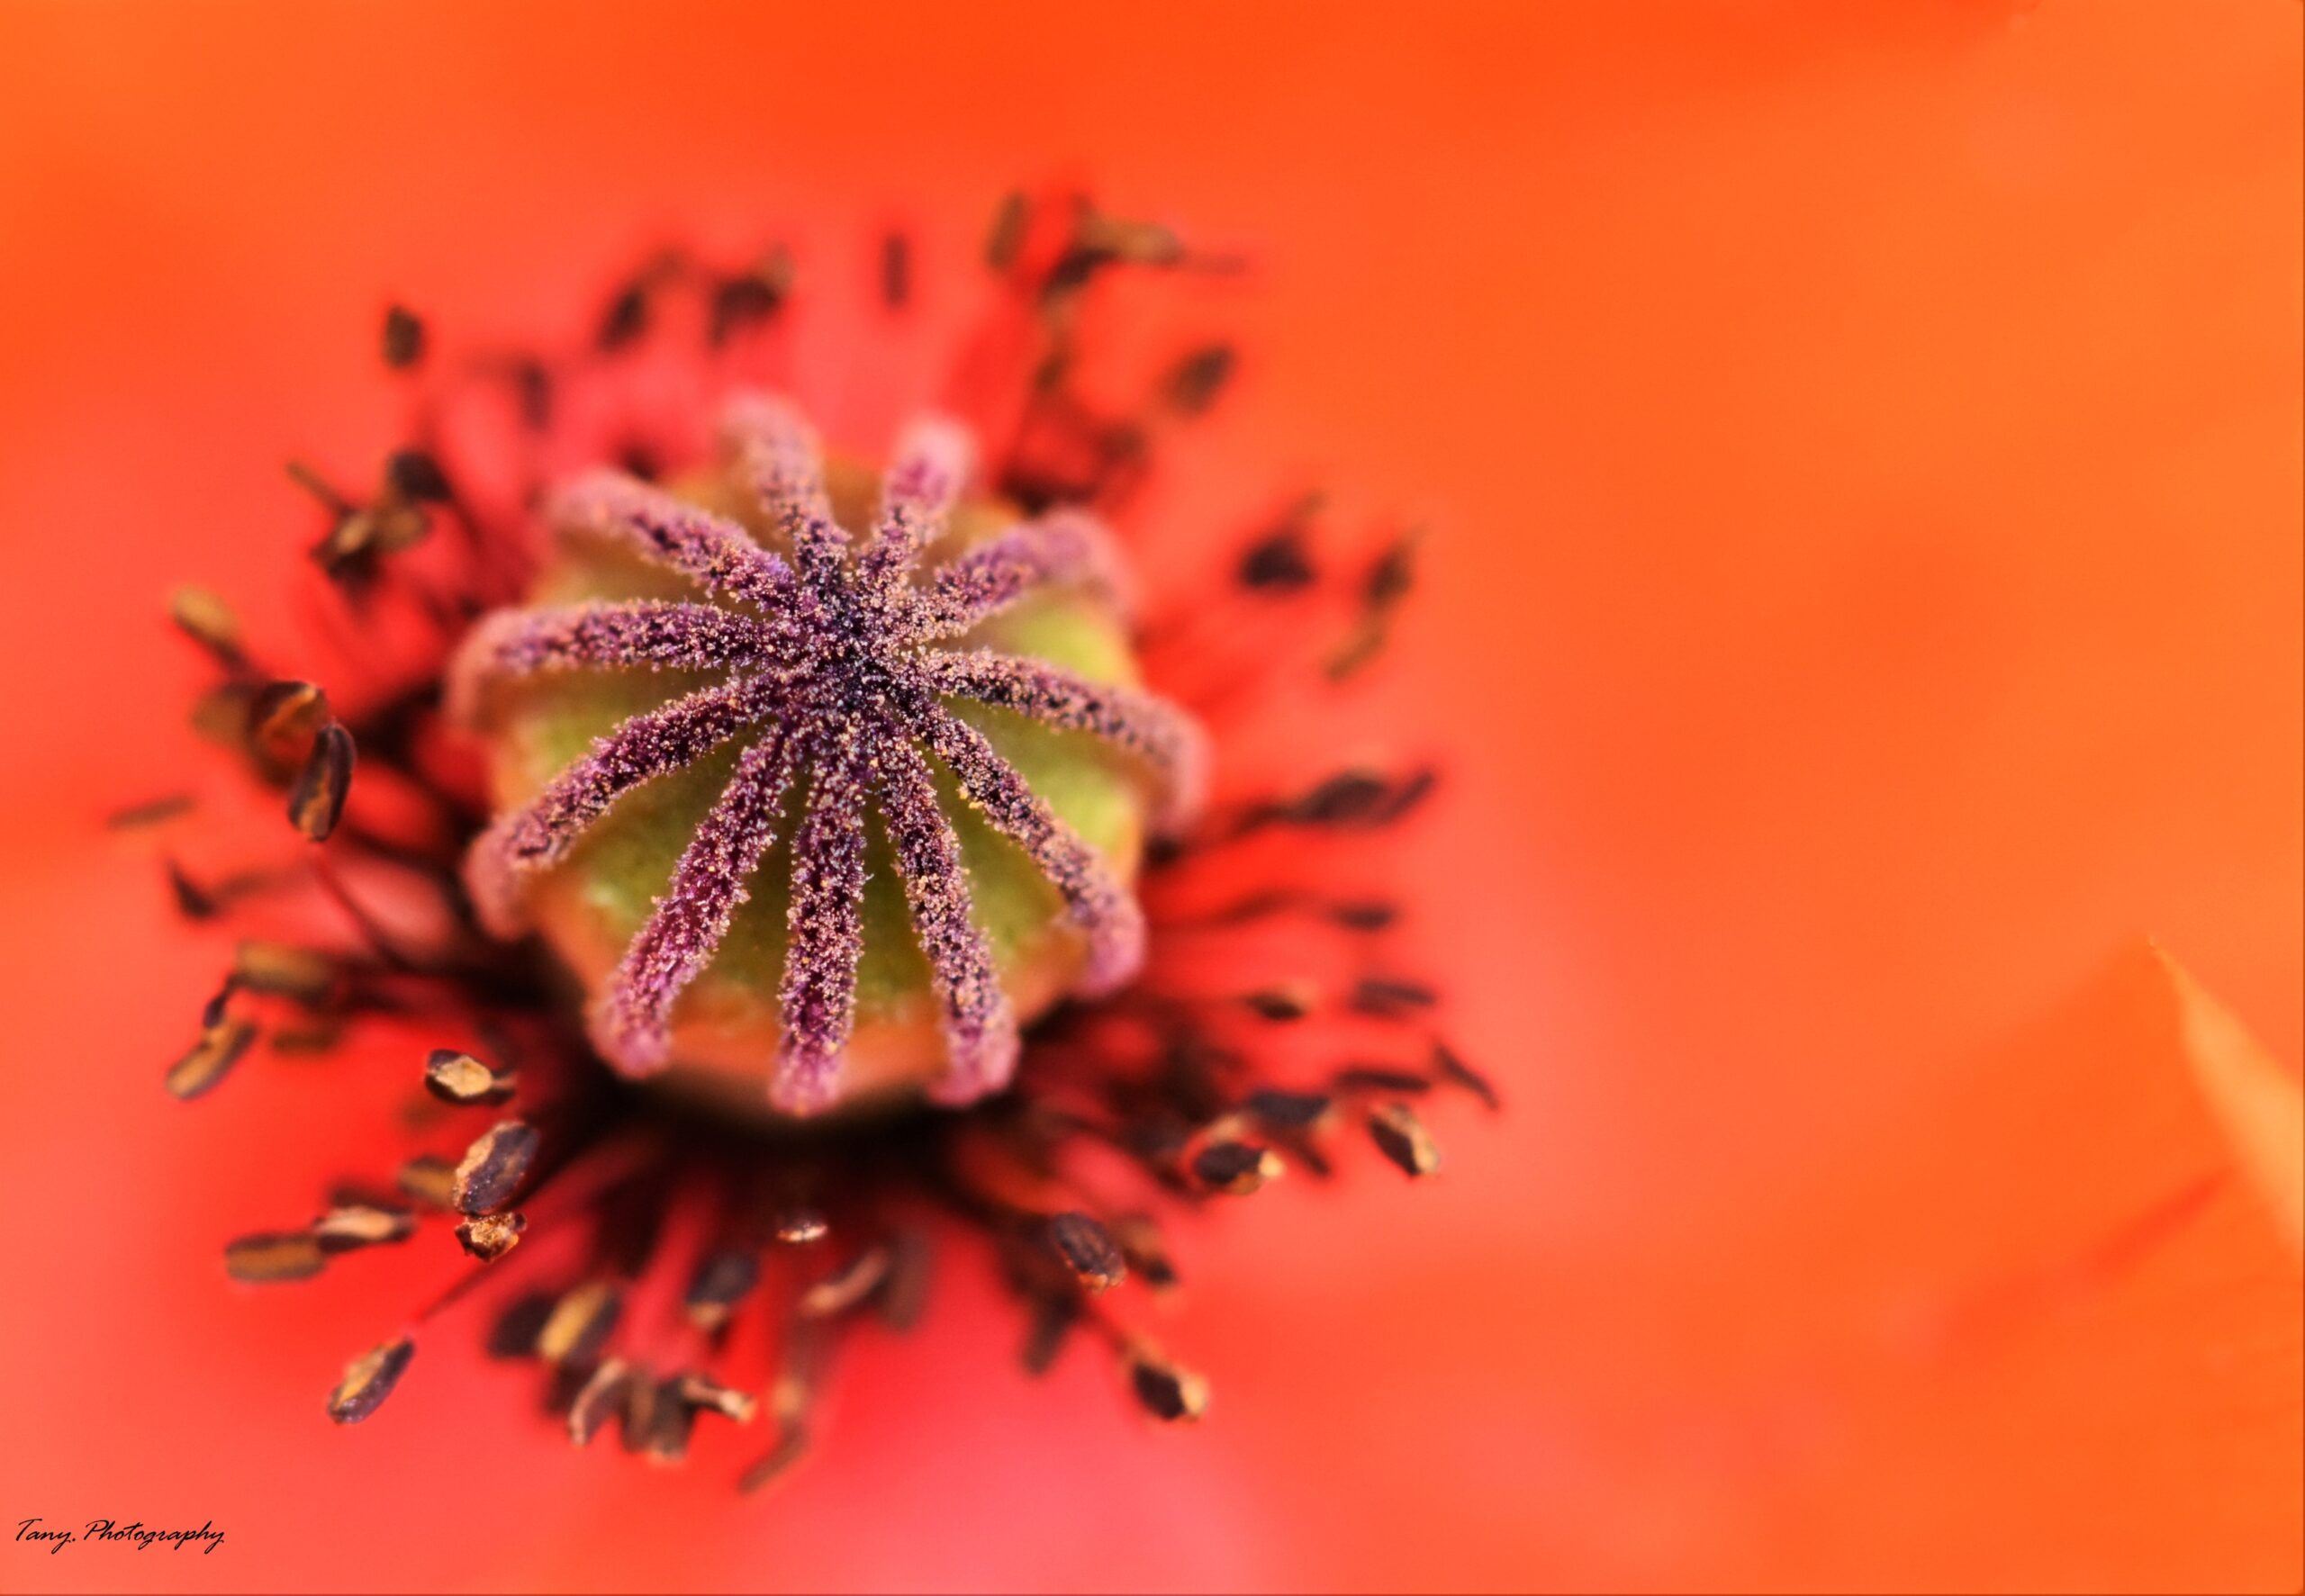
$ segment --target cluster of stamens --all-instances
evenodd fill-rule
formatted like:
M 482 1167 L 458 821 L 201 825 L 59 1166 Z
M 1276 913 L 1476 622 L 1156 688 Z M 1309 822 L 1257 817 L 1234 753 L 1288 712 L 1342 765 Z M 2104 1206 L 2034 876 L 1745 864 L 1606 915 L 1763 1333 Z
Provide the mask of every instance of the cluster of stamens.
M 728 408 L 710 494 L 749 498 L 733 520 L 653 486 L 708 466 L 686 410 L 668 427 L 628 383 L 641 345 L 702 362 L 718 393 L 794 384 L 777 342 L 796 293 L 789 256 L 734 270 L 671 251 L 619 290 L 583 347 L 520 347 L 442 362 L 408 311 L 386 316 L 383 354 L 417 404 L 369 499 L 292 466 L 329 517 L 312 559 L 326 580 L 330 689 L 280 671 L 218 596 L 186 589 L 173 614 L 215 668 L 192 718 L 287 816 L 294 858 L 182 857 L 199 794 L 165 793 L 111 816 L 122 833 L 152 833 L 178 911 L 243 933 L 166 1088 L 193 1101 L 262 1054 L 368 1065 L 417 1023 L 433 1044 L 368 1177 L 335 1187 L 309 1222 L 241 1235 L 223 1249 L 227 1272 L 249 1284 L 312 1279 L 356 1255 L 454 1236 L 456 1268 L 347 1368 L 326 1403 L 339 1425 L 377 1413 L 439 1324 L 485 1304 L 490 1354 L 546 1365 L 547 1400 L 577 1446 L 618 1429 L 626 1450 L 676 1464 L 704 1414 L 774 1430 L 741 1483 L 767 1486 L 808 1453 L 830 1365 L 855 1323 L 915 1324 L 947 1236 L 966 1239 L 1027 1320 L 1020 1362 L 1039 1374 L 1077 1340 L 1101 1342 L 1135 1405 L 1163 1422 L 1199 1418 L 1208 1385 L 1141 1329 L 1140 1301 L 1180 1288 L 1170 1216 L 1253 1194 L 1288 1168 L 1325 1177 L 1356 1140 L 1415 1181 L 1441 1168 L 1424 1105 L 1496 1093 L 1446 1040 L 1444 993 L 1404 966 L 1381 839 L 1427 808 L 1435 767 L 1315 750 L 1260 762 L 1261 728 L 1315 692 L 1349 688 L 1383 654 L 1413 577 L 1414 529 L 1392 530 L 1357 569 L 1334 558 L 1318 495 L 1298 495 L 1171 595 L 1156 582 L 1132 641 L 1146 677 L 1192 710 L 983 645 L 1033 636 L 1026 596 L 1121 620 L 1103 519 L 1122 529 L 1170 430 L 1206 413 L 1234 365 L 1229 344 L 1188 347 L 1136 402 L 1091 391 L 1092 301 L 1110 278 L 1230 269 L 1161 226 L 1015 194 L 1002 203 L 982 257 L 996 292 L 981 352 L 947 396 L 987 441 L 978 496 L 962 430 L 930 421 L 903 434 L 860 547 L 835 521 L 815 442 L 791 408 L 754 397 Z M 774 1031 L 754 1038 L 783 1108 L 818 1109 L 869 1074 L 858 977 L 866 872 L 894 868 L 941 1020 L 945 1098 L 974 1106 L 782 1133 L 616 1079 L 684 1063 L 685 1026 L 755 941 L 731 921 L 782 847 L 792 883 L 780 976 Z M 701 819 L 663 840 L 664 889 L 611 971 L 567 957 L 599 981 L 590 1014 L 567 1002 L 556 915 L 638 788 L 727 770 Z M 448 726 L 631 700 L 559 676 L 653 668 L 697 676 L 534 789 L 510 718 L 489 739 L 521 807 L 483 790 Z M 1026 785 L 1009 716 L 1084 735 L 1080 757 L 1137 766 L 1154 843 L 1138 861 L 1095 851 Z M 1051 884 L 1038 924 L 1075 941 L 1083 996 L 1020 1028 L 976 911 L 1000 892 L 984 862 L 996 841 Z M 619 548 L 694 585 L 681 600 L 626 598 L 613 582 L 566 609 L 520 609 L 520 595 L 611 573 L 591 555 Z M 1228 738 L 1227 789 L 1199 806 L 1201 723 Z M 597 544 L 555 572 L 532 538 L 539 500 L 562 537 Z M 571 459 L 625 463 L 551 495 Z M 1035 518 L 979 537 L 994 498 Z M 883 309 L 900 320 L 908 275 L 887 269 Z M 490 419 L 509 413 L 520 435 L 510 455 Z

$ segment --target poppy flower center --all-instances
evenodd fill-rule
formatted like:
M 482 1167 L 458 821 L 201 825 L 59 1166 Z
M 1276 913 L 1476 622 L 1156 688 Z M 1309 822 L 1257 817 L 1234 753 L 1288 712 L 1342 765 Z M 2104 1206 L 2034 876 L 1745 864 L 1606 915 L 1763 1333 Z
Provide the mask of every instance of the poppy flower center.
M 874 509 L 868 473 L 824 464 L 805 422 L 782 402 L 752 397 L 730 406 L 722 465 L 664 490 L 610 473 L 572 485 L 551 506 L 556 548 L 526 609 L 497 613 L 476 628 L 452 675 L 456 711 L 488 740 L 497 819 L 473 848 L 466 872 L 483 917 L 502 935 L 537 929 L 587 988 L 594 1044 L 613 1067 L 732 1102 L 802 1115 L 913 1092 L 963 1105 L 1000 1089 L 1015 1069 L 1018 1028 L 1069 993 L 1106 993 L 1128 980 L 1143 960 L 1143 919 L 1130 890 L 1145 834 L 1181 825 L 1197 800 L 1199 736 L 1189 717 L 1136 687 L 1113 552 L 1096 522 L 1074 511 L 1020 522 L 994 503 L 964 498 L 968 439 L 948 423 L 921 422 L 900 439 Z

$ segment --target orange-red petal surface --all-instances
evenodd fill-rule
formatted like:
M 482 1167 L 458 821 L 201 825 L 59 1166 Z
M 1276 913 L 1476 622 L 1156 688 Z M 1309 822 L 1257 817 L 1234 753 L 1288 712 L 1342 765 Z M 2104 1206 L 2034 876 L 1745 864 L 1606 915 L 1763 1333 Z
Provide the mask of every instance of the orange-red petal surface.
M 0 14 L 1 975 L 14 1042 L 0 1086 L 0 1510 L 224 1528 L 214 1555 L 0 1544 L 0 1588 L 525 1588 L 2298 1587 L 2302 1507 L 2296 1064 L 2305 1046 L 2305 80 L 2297 5 L 2038 5 L 955 7 L 901 23 L 836 6 L 16 6 Z M 957 1259 L 922 1343 L 861 1349 L 823 1453 L 776 1498 L 740 1502 L 715 1483 L 748 1452 L 721 1436 L 680 1479 L 568 1451 L 460 1322 L 443 1326 L 384 1414 L 339 1433 L 320 1399 L 439 1260 L 383 1256 L 290 1293 L 230 1289 L 213 1248 L 300 1209 L 390 1110 L 398 1081 L 338 1083 L 263 1059 L 191 1109 L 158 1091 L 219 959 L 170 923 L 151 865 L 90 817 L 176 780 L 187 662 L 158 618 L 169 583 L 202 575 L 275 626 L 305 515 L 277 476 L 292 450 L 349 469 L 387 441 L 393 411 L 368 355 L 386 293 L 480 331 L 549 332 L 588 315 L 605 279 L 667 230 L 733 249 L 790 230 L 825 284 L 863 279 L 872 226 L 917 223 L 928 320 L 1002 186 L 1056 170 L 1255 254 L 1253 279 L 1195 315 L 1243 331 L 1242 391 L 1155 512 L 1189 541 L 1320 475 L 1351 517 L 1430 511 L 1429 576 L 1386 735 L 1456 751 L 1457 790 L 1409 853 L 1470 1052 L 1506 1087 L 1505 1117 L 1437 1116 L 1447 1174 L 1406 1192 L 1371 1158 L 1336 1192 L 1292 1178 L 1189 1237 L 1189 1308 L 1162 1331 L 1217 1391 L 1196 1432 L 1144 1434 L 1088 1358 L 1035 1387 L 1011 1372 L 1012 1323 Z M 934 352 L 851 356 L 855 306 L 827 312 L 802 352 L 810 400 L 868 433 L 929 383 Z

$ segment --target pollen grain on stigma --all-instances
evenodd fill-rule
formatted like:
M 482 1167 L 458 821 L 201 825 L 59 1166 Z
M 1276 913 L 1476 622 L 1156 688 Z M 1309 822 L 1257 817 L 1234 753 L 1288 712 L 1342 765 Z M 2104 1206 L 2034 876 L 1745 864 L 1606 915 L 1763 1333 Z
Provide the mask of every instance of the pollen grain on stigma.
M 468 704 L 489 676 L 643 664 L 717 672 L 724 679 L 624 721 L 475 843 L 466 870 L 477 908 L 500 935 L 520 929 L 526 879 L 564 860 L 576 838 L 635 787 L 740 743 L 735 771 L 680 856 L 666 890 L 625 952 L 591 1016 L 594 1044 L 624 1074 L 650 1074 L 671 1060 L 673 1004 L 712 958 L 773 843 L 788 795 L 805 771 L 810 785 L 791 834 L 789 951 L 779 993 L 782 1032 L 770 1096 L 785 1113 L 813 1114 L 837 1101 L 843 1050 L 854 1025 L 868 808 L 877 806 L 889 834 L 915 933 L 931 973 L 948 1059 L 936 1098 L 963 1105 L 1002 1088 L 1015 1071 L 1019 1036 L 927 757 L 942 762 L 966 801 L 1050 880 L 1088 949 L 1079 990 L 1096 996 L 1125 985 L 1143 960 L 1143 917 L 1125 883 L 946 699 L 971 700 L 1105 740 L 1147 766 L 1156 783 L 1155 834 L 1173 835 L 1198 807 L 1201 735 L 1189 716 L 1149 693 L 1088 680 L 1044 661 L 958 645 L 980 624 L 1040 586 L 1114 586 L 1103 531 L 1083 512 L 1058 511 L 1012 527 L 916 582 L 922 555 L 937 539 L 968 476 L 969 438 L 954 423 L 927 419 L 907 430 L 884 481 L 877 522 L 860 549 L 834 517 L 817 439 L 794 406 L 750 395 L 729 405 L 722 430 L 734 472 L 791 546 L 790 561 L 755 542 L 744 527 L 620 473 L 596 473 L 559 494 L 553 517 L 561 527 L 610 538 L 701 585 L 711 602 L 646 600 L 503 612 L 479 627 L 456 666 L 455 697 Z

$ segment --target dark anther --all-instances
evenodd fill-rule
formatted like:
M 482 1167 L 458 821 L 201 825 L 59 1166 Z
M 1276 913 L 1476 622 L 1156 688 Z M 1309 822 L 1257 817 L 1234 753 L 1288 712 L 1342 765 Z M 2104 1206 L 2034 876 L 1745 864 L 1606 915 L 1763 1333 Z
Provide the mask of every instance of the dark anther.
M 758 1411 L 758 1401 L 753 1394 L 700 1373 L 689 1372 L 675 1376 L 675 1388 L 678 1398 L 697 1412 L 713 1411 L 740 1425 L 750 1423 Z
M 1242 1001 L 1261 1018 L 1276 1023 L 1289 1023 L 1304 1019 L 1311 1011 L 1314 1000 L 1310 993 L 1299 987 L 1285 986 L 1261 989 L 1243 995 Z
M 425 324 L 418 316 L 402 305 L 393 303 L 386 311 L 383 323 L 382 342 L 383 357 L 389 367 L 397 370 L 411 368 L 423 358 L 427 341 Z
M 1330 919 L 1345 929 L 1360 932 L 1382 931 L 1395 923 L 1398 913 L 1397 906 L 1382 900 L 1342 900 L 1329 906 L 1326 912 Z
M 1439 996 L 1429 985 L 1397 978 L 1368 977 L 1357 982 L 1349 1002 L 1355 1011 L 1379 1018 L 1394 1018 L 1434 1005 Z
M 245 989 L 288 997 L 309 1005 L 322 1003 L 333 990 L 339 975 L 333 960 L 318 950 L 282 942 L 249 940 L 237 945 L 231 973 L 238 985 Z
M 628 1384 L 634 1375 L 630 1366 L 621 1359 L 610 1357 L 594 1367 L 570 1403 L 566 1418 L 570 1438 L 576 1446 L 584 1447 L 610 1419 L 620 1416 L 627 1407 Z
M 1337 1091 L 1347 1093 L 1421 1095 L 1430 1091 L 1433 1084 L 1430 1078 L 1415 1072 L 1383 1065 L 1360 1064 L 1340 1069 L 1332 1078 Z
M 512 1096 L 516 1083 L 513 1072 L 495 1070 L 470 1055 L 448 1049 L 438 1049 L 429 1053 L 424 1066 L 425 1086 L 432 1096 L 457 1106 L 502 1103 Z
M 891 230 L 881 239 L 880 257 L 880 292 L 884 305 L 892 310 L 902 309 L 909 302 L 912 274 L 910 239 L 903 232 Z
M 603 352 L 612 352 L 638 340 L 647 331 L 650 320 L 649 285 L 645 280 L 629 284 L 612 299 L 601 318 L 595 337 L 596 347 Z
M 1080 1319 L 1082 1311 L 1074 1296 L 1047 1292 L 1035 1297 L 1021 1357 L 1022 1366 L 1028 1374 L 1039 1375 L 1052 1367 Z
M 515 1195 L 536 1159 L 540 1141 L 538 1131 L 519 1120 L 502 1121 L 475 1141 L 455 1170 L 451 1195 L 452 1206 L 466 1215 L 486 1214 L 505 1207 Z
M 554 407 L 554 383 L 551 372 L 541 361 L 532 356 L 520 356 L 512 362 L 507 373 L 522 423 L 531 431 L 543 432 L 550 428 Z
M 325 1265 L 325 1255 L 318 1240 L 309 1231 L 266 1232 L 240 1237 L 227 1245 L 224 1255 L 227 1272 L 233 1279 L 251 1283 L 270 1283 L 304 1279 L 319 1274 Z
M 759 1265 L 754 1253 L 732 1248 L 722 1248 L 707 1254 L 698 1265 L 683 1298 L 684 1310 L 692 1324 L 706 1331 L 715 1330 L 727 1321 L 736 1305 L 754 1289 L 759 1278 Z
M 892 1236 L 888 1245 L 889 1262 L 886 1277 L 875 1299 L 875 1307 L 882 1321 L 899 1333 L 912 1330 L 925 1309 L 933 1271 L 933 1250 L 927 1234 L 916 1230 L 904 1230 Z
M 195 807 L 196 799 L 190 793 L 174 793 L 111 810 L 104 817 L 105 827 L 117 831 L 134 830 L 158 825 L 190 812 Z
M 274 681 L 256 691 L 248 700 L 246 747 L 262 768 L 279 777 L 285 777 L 331 717 L 325 692 L 312 683 L 300 681 Z
M 594 1360 L 622 1314 L 622 1294 L 610 1282 L 594 1280 L 577 1286 L 559 1297 L 538 1333 L 535 1347 L 537 1356 L 550 1365 L 583 1366 Z
M 299 831 L 314 843 L 325 841 L 340 819 L 353 775 L 356 751 L 351 735 L 340 723 L 330 723 L 321 728 L 291 792 L 287 809 L 288 816 Z
M 238 618 L 224 600 L 207 589 L 188 585 L 176 588 L 170 598 L 170 617 L 176 625 L 227 670 L 238 670 L 245 664 Z
M 1333 1100 L 1324 1093 L 1290 1091 L 1279 1088 L 1262 1088 L 1250 1094 L 1242 1104 L 1243 1110 L 1261 1123 L 1277 1130 L 1300 1131 L 1314 1125 L 1329 1112 Z
M 1149 266 L 1173 266 L 1183 260 L 1185 250 L 1180 237 L 1171 229 L 1161 223 L 1129 219 L 1089 210 L 1082 214 L 1076 224 L 1074 249 L 1102 259 Z
M 380 1245 L 395 1244 L 405 1240 L 415 1231 L 415 1215 L 408 1210 L 363 1203 L 350 1203 L 335 1205 L 312 1224 L 311 1233 L 321 1251 L 330 1255 Z
M 722 347 L 735 333 L 767 319 L 779 310 L 790 291 L 794 271 L 791 257 L 781 248 L 773 251 L 754 270 L 722 279 L 713 287 L 709 315 L 708 338 L 713 348 Z
M 218 1085 L 255 1040 L 258 1032 L 253 1023 L 235 1017 L 224 1017 L 206 1026 L 192 1049 L 170 1069 L 165 1078 L 166 1088 L 179 1100 L 190 1100 L 203 1095 Z
M 662 1466 L 679 1465 L 686 1458 L 697 1410 L 683 1398 L 679 1376 L 670 1376 L 656 1384 L 641 1447 L 649 1463 Z
M 516 1246 L 526 1227 L 526 1218 L 515 1210 L 469 1218 L 457 1225 L 455 1232 L 460 1244 L 468 1254 L 483 1262 L 493 1262 Z
M 453 496 L 453 489 L 437 457 L 427 450 L 411 447 L 395 451 L 387 457 L 384 478 L 391 491 L 411 500 L 420 502 L 447 502 Z
M 402 1194 L 437 1208 L 447 1208 L 453 1204 L 456 1169 L 443 1159 L 427 1153 L 410 1159 L 396 1171 L 394 1186 Z
M 549 1291 L 529 1290 L 514 1296 L 493 1317 L 483 1348 L 487 1357 L 502 1361 L 523 1360 L 533 1357 L 537 1338 L 557 1300 Z
M 1164 396 L 1171 408 L 1182 416 L 1194 417 L 1207 411 L 1230 379 L 1236 366 L 1236 353 L 1229 345 L 1216 344 L 1196 348 L 1181 359 L 1171 372 L 1164 384 Z
M 1047 1224 L 1049 1245 L 1078 1281 L 1092 1292 L 1103 1292 L 1125 1279 L 1127 1270 L 1126 1261 L 1116 1241 L 1100 1222 L 1087 1213 L 1069 1211 L 1053 1216 Z
M 1372 1139 L 1387 1159 L 1414 1178 L 1430 1176 L 1440 1168 L 1440 1155 L 1419 1119 L 1407 1105 L 1397 1103 L 1384 1105 L 1369 1114 L 1368 1123 Z
M 1245 549 L 1236 568 L 1237 579 L 1243 587 L 1268 592 L 1291 592 L 1303 590 L 1316 582 L 1317 574 L 1306 547 L 1301 527 L 1287 524 L 1261 538 Z
M 1147 1213 L 1116 1215 L 1107 1227 L 1128 1265 L 1146 1285 L 1159 1292 L 1173 1288 L 1180 1280 L 1156 1222 Z
M 172 895 L 178 912 L 188 919 L 202 920 L 212 918 L 219 912 L 221 906 L 215 895 L 193 879 L 174 858 L 166 861 L 165 868 Z
M 863 1302 L 882 1282 L 889 1266 L 889 1254 L 884 1247 L 873 1246 L 855 1255 L 843 1266 L 811 1285 L 799 1298 L 795 1310 L 803 1318 L 819 1319 L 834 1317 Z
M 1162 1360 L 1142 1356 L 1133 1358 L 1129 1369 L 1132 1390 L 1141 1405 L 1154 1416 L 1167 1422 L 1196 1420 L 1203 1415 L 1207 1405 L 1208 1391 L 1206 1380 L 1198 1375 Z
M 1417 769 L 1393 789 L 1372 818 L 1375 824 L 1389 825 L 1409 813 L 1434 789 L 1438 781 L 1438 772 L 1429 766 Z
M 790 1471 L 806 1454 L 809 1439 L 805 1427 L 796 1420 L 781 1424 L 776 1441 L 772 1449 L 748 1468 L 739 1481 L 739 1491 L 752 1492 L 764 1489 Z
M 635 439 L 625 443 L 619 451 L 618 457 L 619 467 L 637 480 L 652 482 L 660 480 L 663 474 L 663 463 L 654 448 L 646 442 Z
M 330 1419 L 339 1424 L 358 1423 L 372 1414 L 392 1393 L 411 1360 L 414 1348 L 412 1341 L 403 1338 L 379 1346 L 352 1361 L 327 1402 Z
M 1288 817 L 1301 824 L 1319 825 L 1347 825 L 1367 820 L 1381 813 L 1392 789 L 1382 775 L 1364 771 L 1344 771 L 1324 780 L 1288 806 Z
M 1195 1180 L 1205 1189 L 1239 1195 L 1251 1195 L 1281 1172 L 1281 1162 L 1270 1150 L 1255 1144 L 1234 1141 L 1218 1141 L 1203 1147 L 1192 1158 L 1190 1167 Z
M 1030 205 L 1026 195 L 1021 192 L 1012 192 L 1004 196 L 996 212 L 985 245 L 985 262 L 994 272 L 1006 272 L 1014 265 L 1021 249 L 1030 212 Z
M 1403 535 L 1385 548 L 1369 566 L 1363 582 L 1363 600 L 1371 610 L 1388 610 L 1408 594 L 1414 583 L 1414 552 L 1418 535 L 1414 531 Z
M 1443 1078 L 1474 1096 L 1490 1111 L 1499 1109 L 1500 1098 L 1493 1084 L 1483 1075 L 1463 1060 L 1454 1050 L 1444 1043 L 1436 1041 L 1433 1047 L 1433 1066 Z

